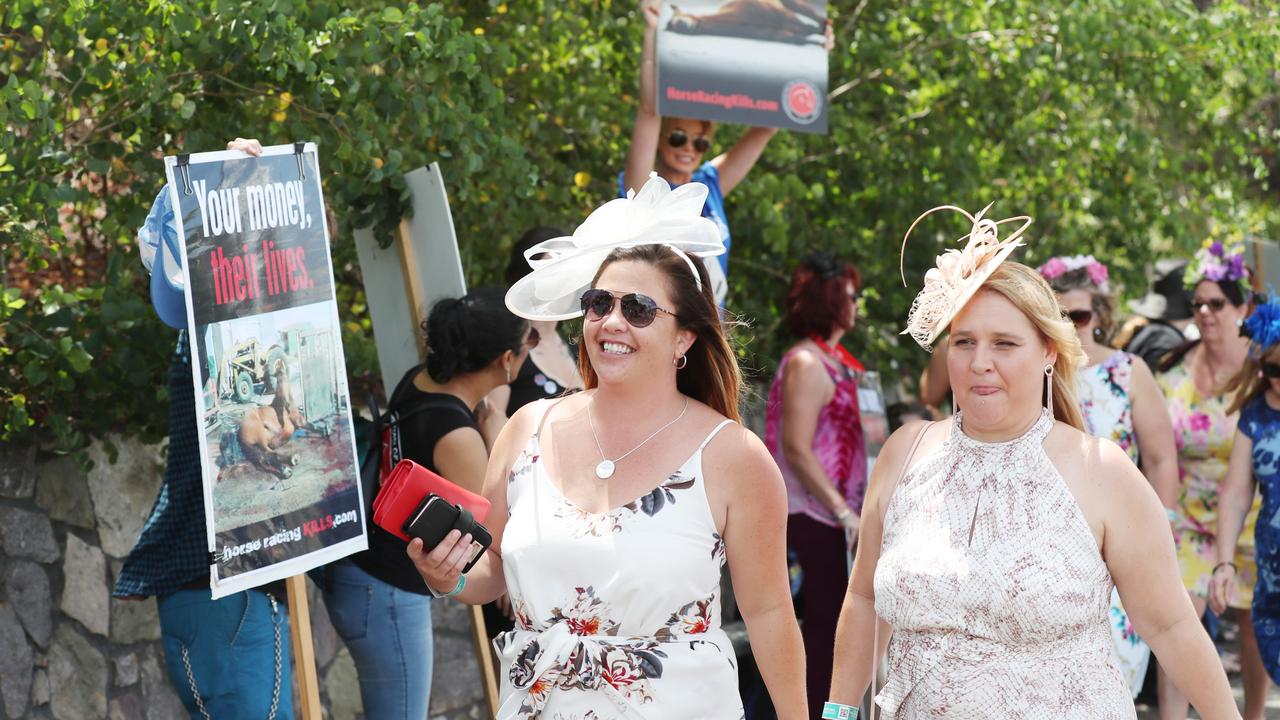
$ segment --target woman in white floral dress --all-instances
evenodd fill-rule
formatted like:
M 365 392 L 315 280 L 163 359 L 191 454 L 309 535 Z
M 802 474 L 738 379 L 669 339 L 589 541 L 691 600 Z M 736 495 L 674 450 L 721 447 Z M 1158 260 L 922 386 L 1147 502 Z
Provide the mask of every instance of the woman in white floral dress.
M 712 254 L 722 247 L 713 225 L 698 216 L 705 189 L 693 182 L 672 191 L 656 177 L 635 198 L 614 200 L 594 213 L 573 236 L 534 246 L 529 255 L 552 254 L 509 291 L 507 305 L 519 315 L 547 320 L 584 315 L 580 360 L 587 391 L 559 400 L 539 401 L 519 410 L 502 432 L 491 455 L 485 492 L 495 508 L 486 522 L 499 546 L 462 578 L 469 538 L 452 533 L 429 553 L 416 540 L 408 549 L 428 585 L 440 594 L 452 588 L 462 602 L 480 603 L 509 591 L 516 614 L 516 628 L 496 641 L 503 667 L 499 717 L 503 720 L 737 720 L 743 717 L 733 646 L 721 628 L 720 571 L 727 562 L 757 663 L 781 720 L 807 720 L 803 647 L 790 599 L 785 557 L 786 494 L 779 472 L 759 439 L 736 423 L 740 378 L 734 355 L 723 333 L 705 267 L 693 255 Z
M 1171 519 L 1176 517 L 1175 508 L 1179 490 L 1177 455 L 1172 425 L 1162 392 L 1148 367 L 1135 356 L 1104 344 L 1110 333 L 1114 305 L 1108 287 L 1109 270 L 1093 256 L 1054 257 L 1037 269 L 1058 296 L 1059 305 L 1073 324 L 1088 362 L 1081 370 L 1078 383 L 1079 403 L 1089 435 L 1113 440 L 1136 465 L 1141 457 L 1143 473 L 1152 485 Z M 1110 606 L 1111 634 L 1117 663 L 1135 699 L 1142 690 L 1150 658 L 1150 648 L 1137 634 L 1116 590 L 1112 589 Z

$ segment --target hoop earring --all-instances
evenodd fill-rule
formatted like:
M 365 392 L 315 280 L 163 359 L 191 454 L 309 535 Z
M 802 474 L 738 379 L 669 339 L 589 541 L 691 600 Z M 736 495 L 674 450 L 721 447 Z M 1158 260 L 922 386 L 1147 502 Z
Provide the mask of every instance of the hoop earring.
M 674 365 L 677 370 L 681 370 L 685 368 L 688 363 L 688 359 L 686 355 L 682 355 L 673 360 Z
M 1054 368 L 1052 364 L 1046 364 L 1044 371 L 1046 379 L 1046 384 L 1047 388 L 1046 392 L 1047 400 L 1046 404 L 1051 416 L 1054 417 L 1053 394 L 1053 382 Z

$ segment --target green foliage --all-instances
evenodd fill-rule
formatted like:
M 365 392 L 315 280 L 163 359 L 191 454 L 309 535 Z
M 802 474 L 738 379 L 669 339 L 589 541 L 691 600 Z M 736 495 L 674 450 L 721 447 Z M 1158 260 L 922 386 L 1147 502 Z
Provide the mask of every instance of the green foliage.
M 234 136 L 318 142 L 327 199 L 338 221 L 333 253 L 349 368 L 358 387 L 377 366 L 350 232 L 371 224 L 387 238 L 404 211 L 402 173 L 435 160 L 443 167 L 470 283 L 499 282 L 510 244 L 527 226 L 575 226 L 593 206 L 614 195 L 634 112 L 641 22 L 634 4 L 602 1 L 418 4 L 209 0 L 117 2 L 13 0 L 0 13 L 0 206 L 0 440 L 34 432 L 47 447 L 72 448 L 87 434 L 121 430 L 154 437 L 166 429 L 164 371 L 174 335 L 152 315 L 133 236 L 162 180 L 162 155 L 220 148 Z M 968 230 L 953 220 L 930 220 L 907 248 L 908 289 L 896 277 L 901 233 L 923 209 L 945 203 L 1036 217 L 1029 263 L 1062 252 L 1094 252 L 1137 292 L 1143 266 L 1156 256 L 1187 251 L 1207 236 L 1280 236 L 1275 187 L 1280 29 L 1270 4 L 1219 3 L 1202 12 L 1185 0 L 1102 0 L 1092 3 L 865 0 L 831 3 L 837 43 L 831 62 L 831 135 L 778 134 L 751 175 L 728 199 L 734 237 L 730 305 L 755 323 L 742 349 L 747 365 L 767 369 L 781 348 L 779 307 L 794 259 L 810 248 L 829 248 L 858 262 L 868 279 L 863 319 L 850 344 L 868 363 L 912 376 L 925 356 L 895 336 L 921 274 L 946 241 Z M 724 127 L 716 146 L 728 147 L 741 129 Z

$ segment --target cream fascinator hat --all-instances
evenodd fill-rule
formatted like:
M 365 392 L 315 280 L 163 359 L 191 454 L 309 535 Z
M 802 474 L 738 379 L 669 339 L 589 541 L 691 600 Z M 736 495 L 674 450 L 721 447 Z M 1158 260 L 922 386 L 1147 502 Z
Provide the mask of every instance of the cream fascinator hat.
M 605 258 L 615 249 L 654 244 L 666 245 L 686 261 L 701 290 L 701 281 L 690 255 L 702 258 L 717 256 L 726 252 L 715 222 L 700 216 L 709 190 L 702 183 L 690 182 L 672 190 L 666 181 L 653 172 L 639 192 L 629 191 L 627 197 L 612 200 L 593 211 L 571 236 L 550 239 L 529 248 L 524 254 L 533 271 L 515 283 L 506 294 L 506 305 L 515 315 L 532 320 L 565 320 L 582 316 L 580 297 L 587 290 Z
M 906 242 L 914 228 L 925 218 L 937 211 L 948 210 L 959 212 L 972 222 L 972 230 L 958 241 L 967 241 L 963 249 L 949 249 L 937 258 L 935 267 L 926 272 L 923 288 L 914 300 L 908 315 L 907 328 L 900 334 L 909 334 L 926 350 L 930 350 L 933 343 L 949 326 L 951 322 L 995 270 L 1022 242 L 1018 239 L 1032 222 L 1030 216 L 1019 216 L 996 221 L 983 217 L 993 203 L 985 207 L 975 216 L 956 206 L 940 206 L 927 211 L 914 221 L 904 237 L 900 260 L 900 272 L 906 285 L 904 263 Z M 998 226 L 1013 222 L 1022 223 L 1004 239 L 998 239 Z

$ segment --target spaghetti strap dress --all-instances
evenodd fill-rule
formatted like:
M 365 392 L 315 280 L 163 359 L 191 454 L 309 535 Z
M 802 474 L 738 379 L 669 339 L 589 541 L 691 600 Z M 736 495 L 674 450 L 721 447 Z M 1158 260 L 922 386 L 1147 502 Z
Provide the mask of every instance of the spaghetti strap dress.
M 894 628 L 889 647 L 887 683 L 876 699 L 886 719 L 1131 720 L 1136 717 L 1133 700 L 1112 655 L 1108 613 L 1113 582 L 1083 512 L 1041 445 L 1055 422 L 1046 410 L 1025 434 L 1008 442 L 984 443 L 962 432 L 963 413 L 956 414 L 949 436 L 940 449 L 919 459 L 906 473 L 886 508 L 881 554 L 874 580 L 876 613 Z
M 702 476 L 702 451 L 729 421 L 722 421 L 675 472 L 644 496 L 604 513 L 590 513 L 574 505 L 550 478 L 540 456 L 541 416 L 538 428 L 512 466 L 507 492 L 509 516 L 502 542 L 503 569 L 516 618 L 515 628 L 494 640 L 501 662 L 499 720 L 740 720 L 744 717 L 733 645 L 721 627 L 720 578 L 726 559 L 725 544 L 715 525 Z M 539 401 L 542 418 L 553 402 Z

